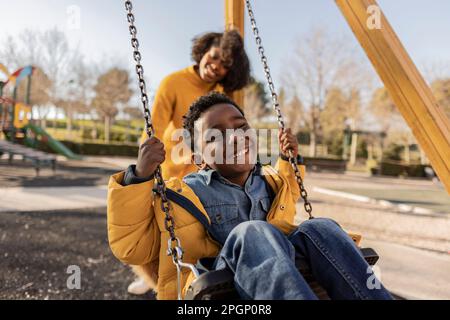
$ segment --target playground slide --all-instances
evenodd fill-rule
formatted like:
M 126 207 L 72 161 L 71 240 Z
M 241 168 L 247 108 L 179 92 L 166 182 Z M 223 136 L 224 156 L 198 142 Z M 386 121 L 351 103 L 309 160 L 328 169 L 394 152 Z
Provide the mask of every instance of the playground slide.
M 50 147 L 50 149 L 59 154 L 63 155 L 68 158 L 70 159 L 79 160 L 83 157 L 74 153 L 68 148 L 63 144 L 57 140 L 53 138 L 43 129 L 35 124 L 29 123 L 26 127 L 31 130 L 36 136 L 40 137 L 39 140 L 43 143 L 44 143 Z

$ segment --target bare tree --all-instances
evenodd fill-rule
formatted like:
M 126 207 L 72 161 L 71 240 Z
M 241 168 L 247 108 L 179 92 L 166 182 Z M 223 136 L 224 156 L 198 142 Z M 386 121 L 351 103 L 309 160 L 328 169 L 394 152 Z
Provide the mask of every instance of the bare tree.
M 334 35 L 325 30 L 320 28 L 316 28 L 300 39 L 290 60 L 287 64 L 283 73 L 282 82 L 287 89 L 299 95 L 307 108 L 308 116 L 306 120 L 310 129 L 310 156 L 315 156 L 317 139 L 321 132 L 320 115 L 323 110 L 327 92 L 333 88 L 338 86 L 350 90 L 353 88 L 360 88 L 361 85 L 367 85 L 370 81 L 367 70 L 367 64 L 361 61 L 361 57 L 355 55 L 355 50 L 348 39 Z
M 123 110 L 124 114 L 126 114 L 128 118 L 128 120 L 142 119 L 143 115 L 141 108 L 136 106 L 126 106 L 128 107 L 124 107 Z
M 40 117 L 39 111 L 42 110 L 42 107 L 48 105 L 50 102 L 50 91 L 52 87 L 52 82 L 46 74 L 39 68 L 35 68 L 31 80 L 30 102 L 28 103 L 32 106 L 35 106 L 39 116 Z M 18 100 L 25 101 L 25 98 L 28 94 L 28 80 L 24 79 L 19 85 L 18 90 Z
M 323 133 L 326 138 L 336 135 L 336 133 L 342 133 L 345 128 L 347 116 L 346 107 L 347 109 L 347 100 L 344 93 L 338 88 L 333 88 L 327 92 L 323 110 L 321 113 L 320 118 L 321 124 L 323 128 Z
M 293 94 L 295 95 L 287 102 L 284 105 L 287 126 L 292 129 L 293 133 L 296 134 L 303 128 L 308 124 L 305 121 L 305 112 L 303 104 L 297 94 Z M 280 92 L 280 97 L 283 96 Z
M 356 159 L 356 148 L 358 136 L 356 132 L 361 115 L 361 100 L 359 92 L 356 88 L 352 90 L 347 94 L 341 89 L 337 87 L 330 89 L 327 93 L 324 108 L 320 116 L 320 121 L 322 128 L 323 137 L 327 145 L 332 145 L 335 153 L 336 153 L 336 146 L 342 146 L 344 138 L 344 130 L 348 129 L 352 131 L 352 146 L 351 161 L 354 163 Z M 344 158 L 346 158 L 347 154 L 345 147 L 343 153 Z
M 69 137 L 71 136 L 72 126 L 73 120 L 79 115 L 89 114 L 92 112 L 90 102 L 94 94 L 93 90 L 94 82 L 94 71 L 87 65 L 82 56 L 75 57 L 69 69 L 70 73 L 70 77 L 65 81 L 66 85 L 65 94 L 63 99 L 58 99 L 55 104 L 64 111 L 66 119 L 66 126 Z M 83 128 L 81 128 L 82 132 Z
M 67 38 L 64 32 L 63 32 L 55 28 L 45 31 L 41 36 L 43 56 L 43 63 L 48 73 L 55 83 L 51 96 L 53 102 L 55 107 L 58 108 L 57 103 L 60 99 L 65 97 L 68 95 L 71 88 L 68 88 L 67 84 L 71 76 L 71 73 L 75 64 L 79 61 L 79 50 L 75 48 L 70 48 Z
M 433 94 L 434 94 L 439 105 L 444 111 L 446 115 L 450 118 L 450 78 L 445 78 L 447 79 L 438 79 L 433 82 L 431 86 L 432 88 Z
M 8 36 L 2 44 L 0 52 L 0 58 L 2 62 L 7 65 L 10 70 L 15 70 L 26 65 L 33 65 L 38 66 L 37 62 L 41 60 L 42 54 L 40 39 L 40 33 L 26 28 L 23 32 L 14 37 Z
M 137 106 L 125 106 L 122 111 L 128 119 L 127 126 L 128 130 L 127 131 L 127 141 L 131 141 L 130 136 L 130 132 L 132 128 L 131 124 L 132 120 L 142 120 L 142 125 L 144 125 L 143 118 L 143 114 L 141 108 Z
M 388 132 L 395 122 L 399 120 L 400 115 L 397 109 L 386 88 L 383 87 L 376 90 L 373 94 L 372 99 L 370 103 L 370 108 L 372 113 L 378 120 L 382 127 L 382 132 Z
M 97 111 L 104 121 L 105 135 L 105 141 L 107 144 L 110 140 L 110 128 L 112 121 L 118 113 L 120 106 L 126 104 L 131 97 L 132 91 L 129 86 L 129 76 L 128 71 L 117 68 L 113 68 L 103 74 L 98 78 L 97 83 L 94 88 L 95 92 L 95 96 L 92 102 L 92 105 Z
M 0 50 L 0 60 L 4 61 L 11 68 L 18 68 L 27 65 L 32 65 L 42 70 L 52 82 L 52 86 L 49 89 L 48 95 L 52 104 L 43 104 L 36 106 L 41 120 L 41 125 L 45 127 L 48 115 L 60 100 L 67 95 L 67 84 L 74 62 L 80 55 L 78 48 L 70 47 L 68 41 L 66 34 L 56 28 L 53 28 L 43 32 L 27 29 L 16 37 L 8 37 Z
M 244 90 L 244 109 L 247 117 L 252 125 L 256 125 L 259 120 L 268 113 L 268 109 L 266 106 L 268 102 L 266 91 L 263 83 L 256 80 L 252 79 L 250 83 Z
M 31 105 L 37 113 L 43 127 L 46 125 L 45 120 L 50 110 L 49 106 L 51 102 L 52 89 L 54 82 L 44 66 L 37 62 L 42 62 L 42 45 L 40 42 L 40 33 L 30 29 L 26 29 L 16 37 L 9 36 L 3 43 L 0 50 L 0 60 L 7 65 L 11 72 L 25 66 L 32 65 L 36 67 L 33 78 L 36 79 L 32 83 Z M 26 91 L 27 81 L 22 81 L 19 88 L 19 96 L 25 97 Z M 44 95 L 40 95 L 41 87 L 43 90 Z M 41 79 L 43 81 L 42 88 L 40 83 Z
M 450 60 L 444 61 L 446 60 L 440 60 L 436 61 L 429 61 L 425 64 L 423 65 L 421 69 L 423 70 L 422 73 L 427 81 L 430 85 L 431 86 L 434 81 L 439 80 L 450 78 Z
M 386 88 L 383 87 L 376 90 L 373 95 L 370 105 L 371 112 L 378 120 L 381 126 L 382 130 L 386 135 L 385 141 L 381 141 L 381 148 L 383 153 L 386 142 L 388 143 L 403 144 L 405 151 L 405 159 L 408 163 L 410 159 L 410 144 L 417 143 L 411 131 L 405 122 L 390 96 Z

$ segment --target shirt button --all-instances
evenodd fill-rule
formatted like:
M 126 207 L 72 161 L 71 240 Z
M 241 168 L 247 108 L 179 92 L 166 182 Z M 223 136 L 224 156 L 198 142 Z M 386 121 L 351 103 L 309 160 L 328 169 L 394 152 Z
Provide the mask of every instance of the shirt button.
M 280 210 L 284 210 L 285 209 L 285 205 L 281 204 L 283 205 L 280 205 Z

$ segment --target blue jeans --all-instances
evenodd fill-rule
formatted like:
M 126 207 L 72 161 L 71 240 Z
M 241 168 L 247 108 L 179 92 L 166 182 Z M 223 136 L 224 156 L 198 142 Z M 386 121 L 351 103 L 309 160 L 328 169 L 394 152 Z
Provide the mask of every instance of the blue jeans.
M 294 232 L 287 236 L 266 221 L 250 221 L 239 224 L 230 233 L 215 263 L 215 269 L 221 269 L 227 267 L 234 273 L 235 285 L 238 292 L 242 299 L 292 300 L 296 299 L 305 300 L 313 300 L 317 298 L 295 265 L 295 259 L 306 259 L 316 279 L 326 290 L 331 299 L 392 299 L 390 293 L 380 284 L 377 289 L 367 285 L 369 277 L 374 277 L 373 273 L 368 272 L 369 266 L 353 241 L 341 228 L 337 223 L 330 219 L 317 218 L 303 222 Z

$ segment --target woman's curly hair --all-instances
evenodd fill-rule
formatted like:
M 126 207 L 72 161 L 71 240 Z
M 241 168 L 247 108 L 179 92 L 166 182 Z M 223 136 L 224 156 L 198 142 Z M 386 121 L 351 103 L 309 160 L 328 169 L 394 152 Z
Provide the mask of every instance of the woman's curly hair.
M 250 77 L 250 63 L 244 48 L 244 43 L 239 33 L 234 30 L 230 30 L 223 33 L 217 33 L 211 32 L 198 36 L 193 39 L 192 54 L 191 52 L 192 58 L 195 62 L 198 65 L 205 54 L 209 51 L 211 47 L 219 47 L 222 51 L 222 58 L 225 62 L 225 65 L 228 69 L 227 76 L 219 82 L 223 87 L 225 92 L 228 93 L 241 89 L 249 83 Z

